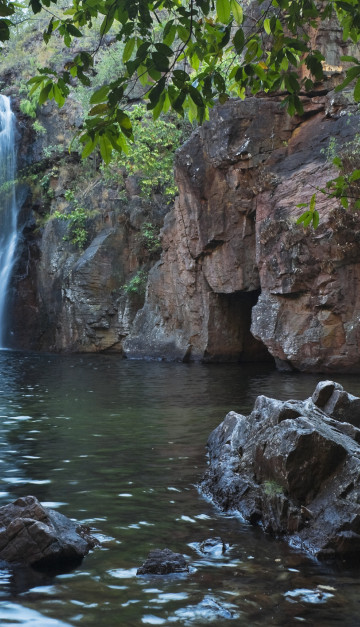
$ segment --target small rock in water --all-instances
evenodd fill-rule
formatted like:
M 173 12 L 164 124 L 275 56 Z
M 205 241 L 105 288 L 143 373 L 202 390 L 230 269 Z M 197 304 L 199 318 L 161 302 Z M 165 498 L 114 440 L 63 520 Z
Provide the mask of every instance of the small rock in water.
M 88 528 L 78 525 L 60 513 L 53 510 L 44 508 L 34 496 L 26 496 L 0 508 L 0 558 L 6 562 L 24 564 L 42 568 L 63 569 L 70 568 L 77 563 L 95 546 L 100 543 L 89 532 Z
M 213 538 L 209 538 L 201 542 L 199 547 L 201 552 L 206 554 L 215 555 L 223 555 L 230 546 L 225 544 L 221 537 L 215 537 Z
M 238 617 L 230 608 L 230 604 L 226 604 L 228 607 L 223 604 L 218 602 L 217 600 L 210 596 L 205 596 L 203 600 L 199 603 L 197 605 L 189 606 L 180 609 L 175 612 L 175 615 L 183 621 L 194 621 L 199 620 L 209 622 L 214 622 L 220 619 L 234 619 Z
M 190 572 L 186 561 L 183 555 L 178 553 L 175 553 L 169 549 L 165 548 L 166 549 L 156 549 L 150 552 L 147 559 L 141 567 L 137 571 L 137 575 L 145 575 L 150 574 L 163 575 L 177 573 Z

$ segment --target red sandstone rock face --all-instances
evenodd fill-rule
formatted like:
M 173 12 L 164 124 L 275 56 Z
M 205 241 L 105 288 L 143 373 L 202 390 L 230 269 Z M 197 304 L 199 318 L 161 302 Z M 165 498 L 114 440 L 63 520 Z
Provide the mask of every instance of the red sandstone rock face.
M 255 252 L 255 211 L 257 190 L 267 185 L 261 166 L 274 145 L 279 146 L 290 134 L 293 122 L 285 116 L 278 115 L 278 103 L 268 101 L 266 105 L 273 130 L 273 137 L 262 120 L 264 105 L 261 100 L 251 99 L 242 103 L 234 101 L 214 111 L 211 121 L 195 132 L 178 153 L 176 165 L 176 176 L 179 189 L 179 197 L 171 214 L 167 217 L 163 231 L 163 255 L 158 265 L 151 271 L 145 307 L 136 317 L 133 329 L 123 345 L 128 355 L 135 357 L 149 356 L 168 359 L 237 360 L 269 359 L 267 349 L 250 335 L 249 329 L 252 306 L 256 303 L 260 287 Z
M 327 117 L 322 110 L 309 120 L 302 123 L 290 139 L 284 156 L 279 160 L 275 152 L 268 164 L 278 179 L 274 190 L 260 193 L 257 198 L 257 258 L 262 294 L 253 312 L 252 332 L 267 345 L 274 357 L 302 371 L 320 372 L 358 371 L 360 367 L 359 350 L 359 297 L 357 287 L 360 275 L 360 221 L 358 215 L 339 209 L 337 201 L 318 194 L 318 206 L 321 216 L 321 226 L 314 232 L 305 233 L 295 222 L 297 213 L 302 211 L 293 208 L 299 203 L 308 200 L 317 188 L 325 186 L 332 173 L 321 155 L 321 146 L 327 146 L 329 136 L 336 137 L 339 144 L 352 138 L 359 123 L 358 116 L 339 115 L 336 119 Z
M 321 215 L 321 225 L 315 233 L 296 224 L 296 219 L 302 210 L 296 208 L 297 203 L 309 201 L 314 191 L 334 175 L 324 153 L 332 136 L 340 145 L 352 139 L 359 125 L 359 116 L 342 96 L 336 102 L 334 94 L 305 100 L 305 117 L 290 119 L 275 99 L 249 99 L 244 102 L 230 102 L 214 111 L 210 121 L 197 131 L 178 153 L 176 168 L 179 196 L 174 210 L 167 218 L 163 232 L 164 251 L 161 260 L 151 273 L 145 307 L 137 315 L 134 326 L 123 347 L 130 356 L 148 356 L 168 358 L 216 360 L 248 360 L 265 358 L 267 348 L 281 366 L 312 372 L 319 371 L 360 370 L 359 347 L 359 299 L 357 285 L 360 274 L 360 221 L 357 215 L 339 209 L 335 200 L 319 195 L 317 206 Z M 247 328 L 252 306 L 252 334 L 263 346 L 250 338 Z
M 124 351 L 130 357 L 215 361 L 251 361 L 275 358 L 280 366 L 312 372 L 359 371 L 360 309 L 358 283 L 360 275 L 360 222 L 357 215 L 339 209 L 335 200 L 318 195 L 317 206 L 321 214 L 321 225 L 315 233 L 306 233 L 295 221 L 301 210 L 295 205 L 310 199 L 314 191 L 334 175 L 325 154 L 331 137 L 340 145 L 352 139 L 359 128 L 359 115 L 344 96 L 331 93 L 304 99 L 305 116 L 289 118 L 277 98 L 250 98 L 245 101 L 231 101 L 213 111 L 210 120 L 194 133 L 177 155 L 176 171 L 179 193 L 174 209 L 167 215 L 162 233 L 163 255 L 150 272 L 145 304 L 135 317 L 136 310 L 142 305 L 121 294 L 121 287 L 140 265 L 151 264 L 138 242 L 141 223 L 148 215 L 135 197 L 126 209 L 120 207 L 115 190 L 91 188 L 85 206 L 99 212 L 89 246 L 80 255 L 63 242 L 64 226 L 49 220 L 44 230 L 40 247 L 26 235 L 30 253 L 21 260 L 14 317 L 17 346 L 38 350 L 71 351 Z M 55 203 L 60 203 L 67 179 L 75 173 L 65 165 L 54 187 Z

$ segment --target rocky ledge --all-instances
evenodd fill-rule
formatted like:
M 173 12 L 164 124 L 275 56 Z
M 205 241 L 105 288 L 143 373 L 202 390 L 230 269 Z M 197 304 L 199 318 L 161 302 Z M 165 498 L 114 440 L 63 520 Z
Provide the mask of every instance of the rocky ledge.
M 284 402 L 262 396 L 257 397 L 252 413 L 247 417 L 231 411 L 225 419 L 211 434 L 208 442 L 209 466 L 200 489 L 224 510 L 240 513 L 247 522 L 261 525 L 266 532 L 285 539 L 292 545 L 322 559 L 337 557 L 358 557 L 360 550 L 360 430 L 356 425 L 360 425 L 360 399 L 349 394 L 337 382 L 325 381 L 318 384 L 311 398 L 304 401 L 291 400 Z
M 99 542 L 89 532 L 88 528 L 78 525 L 63 515 L 53 510 L 44 508 L 34 496 L 26 496 L 0 508 L 0 559 L 10 563 L 20 563 L 39 568 L 66 569 L 74 566 Z

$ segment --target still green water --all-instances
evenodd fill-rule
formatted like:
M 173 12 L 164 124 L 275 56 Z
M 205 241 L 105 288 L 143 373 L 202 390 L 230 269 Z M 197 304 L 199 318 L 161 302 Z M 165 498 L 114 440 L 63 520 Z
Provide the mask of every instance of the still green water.
M 231 409 L 248 414 L 258 393 L 279 398 L 307 398 L 322 377 L 279 373 L 266 366 L 172 364 L 125 361 L 116 356 L 51 356 L 2 351 L 0 355 L 0 465 L 1 479 L 0 505 L 23 495 L 34 494 L 40 501 L 68 516 L 93 527 L 103 546 L 90 553 L 76 571 L 54 577 L 23 571 L 12 573 L 4 566 L 0 571 L 0 625 L 43 627 L 110 627 L 152 625 L 214 625 L 218 627 L 270 625 L 358 626 L 360 613 L 360 571 L 317 563 L 241 522 L 239 518 L 224 515 L 199 495 L 196 486 L 206 467 L 205 445 L 209 434 Z M 136 571 L 151 549 L 166 547 L 186 555 L 192 570 L 188 576 L 156 577 L 136 577 Z M 199 549 L 199 542 L 219 535 L 231 548 L 223 555 L 204 555 Z M 356 376 L 336 377 L 350 392 L 360 395 L 360 382 Z

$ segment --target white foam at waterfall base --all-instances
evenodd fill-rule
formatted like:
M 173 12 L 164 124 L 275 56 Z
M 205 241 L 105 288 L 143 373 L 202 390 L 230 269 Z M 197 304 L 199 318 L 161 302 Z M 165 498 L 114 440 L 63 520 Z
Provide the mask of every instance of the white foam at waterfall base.
M 6 339 L 8 295 L 11 276 L 15 261 L 15 257 L 18 238 L 18 206 L 16 200 L 15 182 L 16 174 L 15 129 L 15 117 L 11 109 L 10 99 L 6 96 L 0 94 L 0 348 L 6 348 Z

